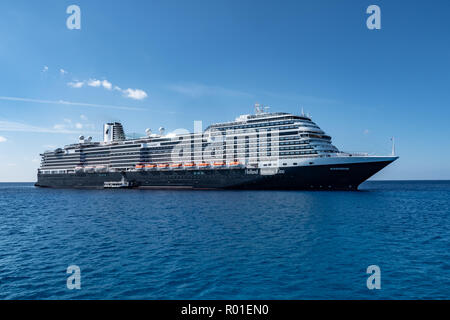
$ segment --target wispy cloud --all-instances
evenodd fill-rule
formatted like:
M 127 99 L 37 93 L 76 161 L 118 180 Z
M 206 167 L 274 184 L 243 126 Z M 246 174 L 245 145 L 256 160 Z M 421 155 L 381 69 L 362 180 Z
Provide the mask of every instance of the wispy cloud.
M 28 98 L 12 97 L 0 96 L 0 100 L 10 101 L 25 102 L 45 104 L 53 104 L 69 106 L 79 106 L 83 107 L 102 108 L 110 109 L 129 110 L 141 111 L 145 109 L 140 108 L 124 106 L 110 105 L 106 105 L 86 103 L 78 102 L 73 102 L 61 100 L 56 101 L 54 100 L 45 100 Z
M 88 134 L 92 133 L 94 134 L 97 132 L 81 132 L 78 130 L 67 129 L 64 125 L 56 125 L 52 128 L 40 127 L 18 122 L 8 121 L 4 121 L 0 120 L 0 131 L 19 132 L 45 133 L 66 134 L 77 134 L 81 133 Z
M 175 84 L 167 86 L 168 89 L 175 92 L 193 97 L 209 96 L 213 95 L 230 96 L 241 96 L 252 97 L 253 95 L 245 92 L 229 89 L 223 87 L 217 86 L 212 86 L 200 84 L 191 83 L 189 84 Z
M 43 73 L 47 72 L 49 70 L 48 66 L 45 65 L 42 70 Z
M 282 93 L 268 92 L 262 92 L 262 94 L 271 97 L 294 101 L 298 103 L 325 104 L 334 104 L 339 103 L 337 100 L 324 97 L 320 97 L 308 95 L 294 94 L 286 94 Z
M 65 70 L 61 68 L 60 70 L 60 74 L 63 75 L 67 74 L 69 73 Z
M 71 130 L 75 129 L 79 130 L 86 129 L 84 130 L 92 129 L 92 131 L 95 127 L 94 124 L 90 123 L 87 122 L 87 117 L 83 115 L 80 115 L 80 117 L 81 121 L 72 121 L 72 119 L 68 119 L 68 118 L 63 119 L 63 123 L 54 124 L 53 129 L 58 130 Z
M 102 87 L 107 90 L 111 91 L 113 89 L 122 93 L 124 97 L 136 100 L 142 100 L 148 97 L 148 94 L 144 90 L 140 89 L 134 89 L 130 88 L 126 89 L 123 89 L 118 86 L 114 86 L 111 82 L 105 79 L 104 80 L 94 79 L 96 78 L 82 81 L 75 80 L 66 84 L 70 87 L 79 89 L 86 85 L 90 87 L 98 88 Z
M 7 140 L 5 137 L 1 136 L 0 137 L 0 143 L 8 141 Z

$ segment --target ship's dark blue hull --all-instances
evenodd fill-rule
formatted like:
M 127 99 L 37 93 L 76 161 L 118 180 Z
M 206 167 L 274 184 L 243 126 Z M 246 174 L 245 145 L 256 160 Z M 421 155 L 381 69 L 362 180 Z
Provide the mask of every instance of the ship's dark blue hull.
M 104 182 L 119 181 L 124 177 L 126 181 L 131 182 L 132 186 L 138 188 L 153 188 L 190 189 L 243 189 L 276 190 L 356 190 L 359 185 L 393 161 L 378 161 L 373 162 L 342 164 L 289 167 L 279 168 L 278 173 L 272 174 L 256 169 L 235 169 L 183 170 L 137 171 L 98 173 L 50 174 L 38 174 L 38 180 L 36 186 L 43 187 L 66 188 L 104 188 Z

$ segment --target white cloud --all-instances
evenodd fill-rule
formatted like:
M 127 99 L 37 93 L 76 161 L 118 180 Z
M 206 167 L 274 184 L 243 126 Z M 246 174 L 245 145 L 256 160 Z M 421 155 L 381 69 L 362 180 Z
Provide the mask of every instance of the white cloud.
M 73 88 L 81 88 L 85 85 L 92 87 L 102 87 L 107 90 L 113 90 L 121 92 L 123 95 L 125 97 L 136 100 L 141 100 L 145 99 L 148 95 L 144 90 L 140 89 L 133 89 L 129 88 L 124 90 L 118 86 L 113 84 L 107 80 L 90 79 L 86 81 L 77 81 L 69 82 L 68 85 Z
M 65 70 L 61 68 L 60 70 L 60 74 L 63 75 L 67 74 L 68 72 Z
M 76 123 L 75 126 L 76 129 L 82 129 L 83 128 L 83 124 L 79 123 Z
M 80 88 L 84 86 L 84 82 L 78 81 L 74 81 L 76 82 L 69 82 L 68 85 L 69 86 L 73 88 Z
M 86 116 L 82 114 L 81 116 L 80 114 L 80 118 L 85 121 L 89 120 L 88 119 L 87 116 Z
M 44 66 L 42 72 L 47 72 L 49 68 L 47 67 L 49 66 Z
M 102 84 L 103 83 L 99 80 L 95 79 L 91 79 L 89 80 L 88 80 L 87 84 L 92 87 L 100 87 Z
M 365 129 L 363 133 L 366 135 L 369 134 L 370 130 L 369 132 L 369 129 Z
M 112 85 L 109 81 L 105 80 L 103 80 L 102 83 L 102 85 L 105 89 L 110 90 L 112 89 Z
M 1 136 L 0 137 L 0 143 L 8 141 L 7 140 L 5 137 Z
M 145 99 L 148 96 L 146 92 L 142 90 L 138 89 L 132 89 L 128 88 L 128 89 L 122 91 L 125 96 L 132 99 L 139 100 Z

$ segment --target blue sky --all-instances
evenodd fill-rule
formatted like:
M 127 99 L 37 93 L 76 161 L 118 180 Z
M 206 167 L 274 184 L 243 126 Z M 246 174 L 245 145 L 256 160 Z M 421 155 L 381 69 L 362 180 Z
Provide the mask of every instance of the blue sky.
M 450 179 L 450 107 L 450 25 L 448 21 L 449 1 L 252 1 L 248 0 L 106 1 L 97 0 L 81 1 L 42 1 L 3 0 L 0 6 L 0 181 L 34 181 L 41 151 L 74 142 L 80 134 L 91 135 L 100 140 L 102 123 L 114 120 L 122 121 L 127 132 L 142 134 L 146 128 L 164 127 L 169 131 L 179 128 L 193 129 L 193 120 L 202 120 L 205 126 L 211 123 L 231 120 L 239 115 L 253 112 L 252 105 L 256 102 L 271 106 L 271 111 L 300 112 L 302 106 L 331 137 L 340 150 L 390 154 L 390 137 L 395 136 L 399 160 L 378 174 L 376 179 Z M 365 9 L 373 3 L 381 7 L 381 30 L 367 30 Z M 81 7 L 81 30 L 68 30 L 66 8 L 73 3 Z

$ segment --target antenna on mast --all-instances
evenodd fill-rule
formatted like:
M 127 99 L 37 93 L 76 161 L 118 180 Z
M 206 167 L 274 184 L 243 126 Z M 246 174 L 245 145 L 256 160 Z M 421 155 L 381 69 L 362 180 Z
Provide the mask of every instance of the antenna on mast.
M 263 113 L 263 111 L 261 105 L 259 103 L 255 103 L 254 107 L 255 109 L 255 114 L 259 114 Z
M 395 156 L 395 138 L 393 137 L 391 138 L 392 144 L 392 156 Z

